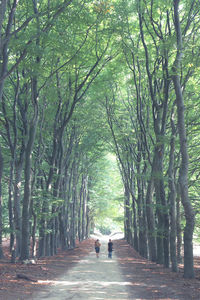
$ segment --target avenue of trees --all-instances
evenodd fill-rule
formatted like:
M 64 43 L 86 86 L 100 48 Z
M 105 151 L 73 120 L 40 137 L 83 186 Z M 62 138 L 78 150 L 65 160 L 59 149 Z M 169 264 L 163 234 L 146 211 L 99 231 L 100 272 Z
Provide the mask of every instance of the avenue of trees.
M 76 239 L 82 240 L 88 238 L 95 226 L 106 231 L 106 227 L 119 228 L 123 222 L 125 238 L 142 256 L 178 272 L 178 265 L 184 256 L 184 278 L 195 277 L 193 262 L 193 236 L 200 238 L 198 229 L 200 222 L 199 210 L 200 142 L 200 124 L 199 120 L 200 94 L 199 86 L 200 76 L 200 9 L 199 0 L 113 0 L 109 1 L 69 0 L 1 0 L 0 5 L 0 258 L 4 256 L 2 244 L 3 236 L 9 235 L 12 261 L 57 254 L 58 248 L 66 249 L 75 247 Z

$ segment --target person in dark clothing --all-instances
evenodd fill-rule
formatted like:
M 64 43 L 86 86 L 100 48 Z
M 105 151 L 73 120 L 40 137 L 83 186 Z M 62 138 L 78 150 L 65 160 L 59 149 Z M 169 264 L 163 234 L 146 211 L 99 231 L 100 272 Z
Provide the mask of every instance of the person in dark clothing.
M 111 240 L 112 239 L 109 239 L 108 246 L 108 258 L 112 258 L 113 244 Z

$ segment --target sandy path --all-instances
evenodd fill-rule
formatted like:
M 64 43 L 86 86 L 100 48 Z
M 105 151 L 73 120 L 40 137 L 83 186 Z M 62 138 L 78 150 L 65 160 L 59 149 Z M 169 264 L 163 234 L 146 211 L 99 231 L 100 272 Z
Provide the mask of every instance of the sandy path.
M 95 300 L 105 299 L 109 300 L 110 299 L 120 300 L 127 299 L 134 299 L 133 296 L 129 297 L 127 287 L 131 283 L 126 281 L 120 273 L 118 265 L 117 260 L 113 252 L 113 259 L 108 259 L 107 254 L 107 245 L 108 239 L 103 238 L 104 240 L 100 239 L 101 244 L 102 244 L 101 248 L 100 257 L 97 259 L 95 253 L 93 252 L 86 256 L 74 267 L 57 280 L 49 282 L 53 285 L 47 287 L 42 291 L 36 294 L 33 294 L 32 299 L 36 300 L 43 299 L 53 300 L 84 299 L 86 300 L 91 299 L 97 299 Z

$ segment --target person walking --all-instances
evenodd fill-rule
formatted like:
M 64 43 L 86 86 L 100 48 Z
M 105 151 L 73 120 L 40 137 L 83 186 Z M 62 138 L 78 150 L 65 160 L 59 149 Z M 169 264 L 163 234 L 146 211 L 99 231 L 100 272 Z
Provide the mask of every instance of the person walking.
M 99 240 L 98 238 L 95 242 L 95 247 L 96 257 L 99 258 L 100 247 L 101 245 L 99 241 Z
M 112 258 L 113 244 L 111 240 L 112 239 L 109 239 L 108 246 L 108 258 Z

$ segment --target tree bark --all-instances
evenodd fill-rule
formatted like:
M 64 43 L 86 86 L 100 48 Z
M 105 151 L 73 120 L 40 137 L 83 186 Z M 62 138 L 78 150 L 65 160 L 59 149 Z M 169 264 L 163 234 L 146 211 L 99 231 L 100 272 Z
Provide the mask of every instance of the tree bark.
M 36 118 L 35 118 L 30 126 L 28 143 L 27 144 L 25 152 L 25 165 L 24 174 L 25 178 L 24 191 L 23 205 L 22 214 L 22 236 L 21 251 L 20 260 L 30 259 L 29 258 L 29 246 L 30 242 L 29 240 L 30 236 L 29 227 L 29 212 L 30 206 L 31 186 L 31 160 L 33 145 L 34 143 L 37 124 L 37 111 L 36 114 Z
M 173 120 L 171 119 L 172 134 L 170 143 L 170 147 L 169 164 L 168 172 L 169 180 L 168 178 L 169 194 L 170 214 L 170 254 L 172 266 L 172 271 L 174 272 L 178 272 L 178 268 L 176 250 L 176 200 L 176 190 L 175 186 L 174 161 L 175 141 L 175 128 Z
M 178 120 L 178 128 L 180 145 L 181 157 L 181 163 L 179 175 L 179 181 L 180 187 L 181 199 L 184 209 L 186 224 L 184 230 L 184 278 L 194 278 L 193 250 L 193 244 L 194 218 L 194 212 L 188 194 L 188 166 L 189 162 L 187 146 L 187 138 L 185 125 L 184 110 L 184 102 L 181 85 L 180 78 L 180 70 L 183 52 L 182 37 L 179 16 L 179 0 L 174 0 L 174 23 L 176 32 L 177 44 L 177 52 L 175 61 L 173 67 L 173 80 L 176 97 L 177 112 Z
M 177 192 L 176 201 L 176 220 L 177 238 L 177 261 L 178 263 L 182 263 L 182 256 L 181 251 L 182 253 L 182 236 L 181 219 L 181 213 L 180 208 L 181 204 L 180 193 L 180 188 L 178 183 L 176 188 Z
M 3 230 L 2 213 L 2 183 L 3 167 L 3 157 L 1 147 L 0 145 L 0 259 L 2 259 L 4 257 L 2 243 Z
M 82 240 L 86 238 L 86 214 L 87 198 L 87 193 L 89 192 L 87 188 L 88 186 L 88 178 L 89 177 L 85 176 L 84 183 L 83 197 L 82 212 Z
M 125 183 L 124 200 L 124 221 L 125 233 L 125 237 L 128 243 L 131 244 L 132 240 L 131 222 L 131 217 L 130 200 L 130 193 L 126 183 Z
M 153 180 L 154 179 L 150 178 L 148 183 L 146 197 L 146 209 L 147 215 L 148 233 L 149 251 L 149 257 L 151 261 L 156 262 L 157 258 L 156 240 L 155 237 L 155 221 L 153 207 L 153 202 L 152 200 L 154 187 Z

